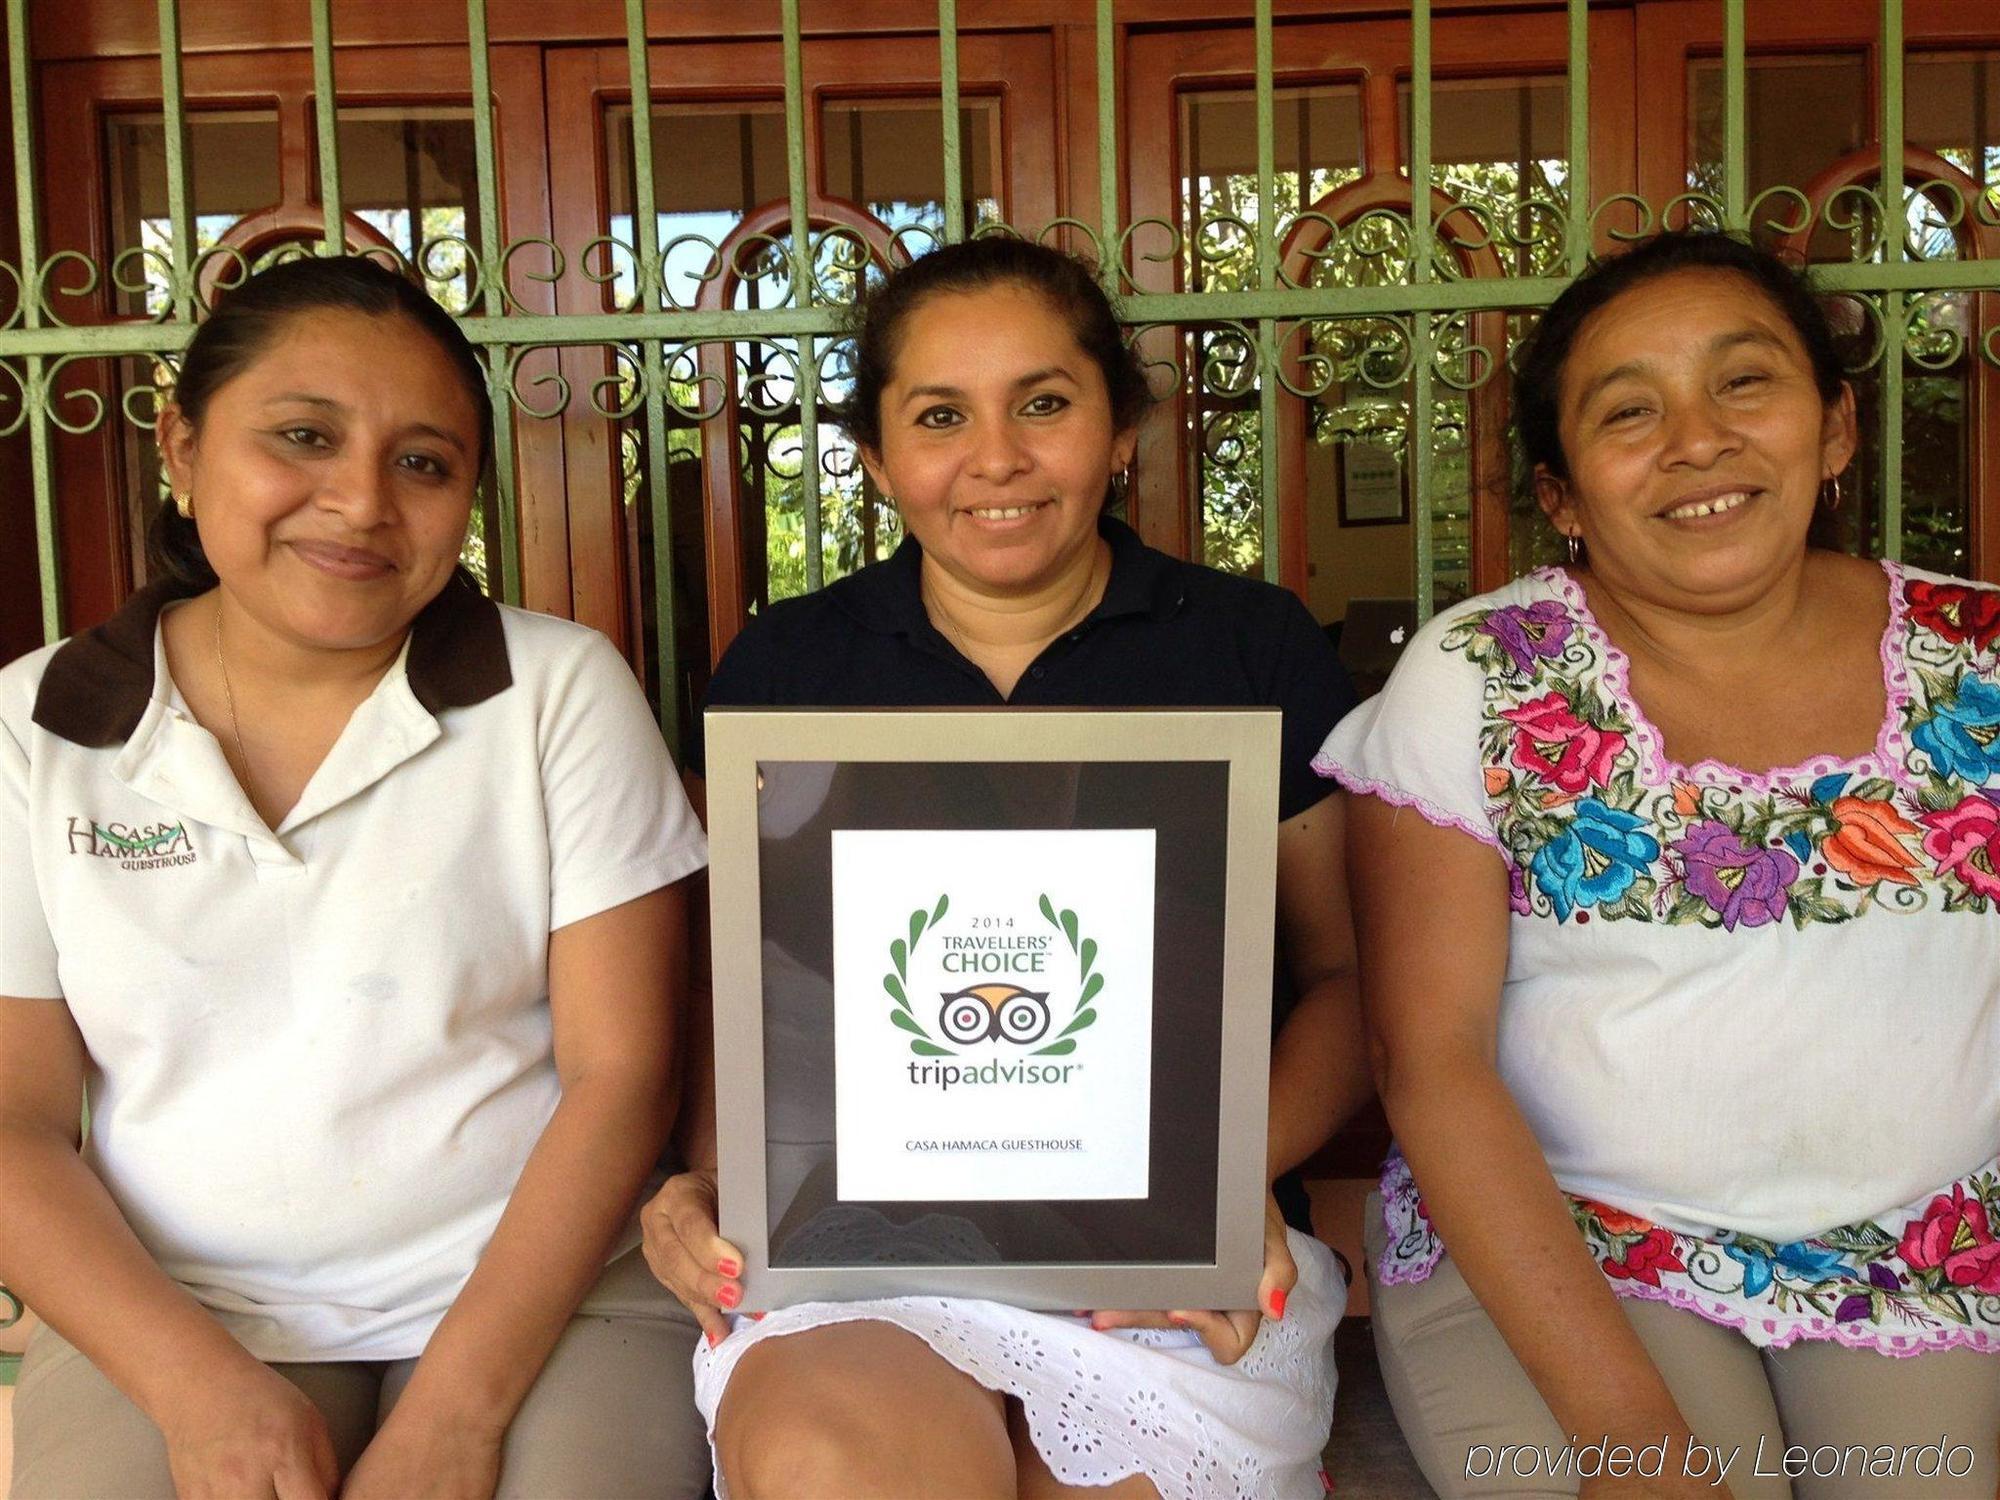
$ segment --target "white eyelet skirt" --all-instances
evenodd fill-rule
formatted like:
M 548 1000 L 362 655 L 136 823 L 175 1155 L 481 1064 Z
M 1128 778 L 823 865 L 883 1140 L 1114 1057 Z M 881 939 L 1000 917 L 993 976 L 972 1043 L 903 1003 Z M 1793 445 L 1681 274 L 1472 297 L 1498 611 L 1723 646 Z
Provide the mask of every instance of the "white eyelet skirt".
M 877 1319 L 921 1338 L 940 1357 L 984 1386 L 1020 1400 L 1034 1445 L 1055 1476 L 1069 1485 L 1101 1486 L 1139 1473 L 1149 1477 L 1164 1500 L 1321 1500 L 1320 1458 L 1330 1430 L 1335 1384 L 1332 1337 L 1346 1302 L 1346 1288 L 1333 1256 L 1323 1244 L 1292 1230 L 1288 1241 L 1300 1275 L 1281 1322 L 1265 1321 L 1248 1353 L 1234 1366 L 1217 1365 L 1193 1332 L 1175 1329 L 1094 1331 L 1084 1318 L 1022 1310 L 990 1301 L 913 1297 L 846 1303 L 807 1303 L 770 1313 L 761 1320 L 735 1317 L 732 1332 L 715 1350 L 699 1344 L 694 1361 L 696 1400 L 712 1434 L 723 1391 L 739 1359 L 758 1342 L 841 1322 Z M 729 1500 L 718 1470 L 717 1500 Z

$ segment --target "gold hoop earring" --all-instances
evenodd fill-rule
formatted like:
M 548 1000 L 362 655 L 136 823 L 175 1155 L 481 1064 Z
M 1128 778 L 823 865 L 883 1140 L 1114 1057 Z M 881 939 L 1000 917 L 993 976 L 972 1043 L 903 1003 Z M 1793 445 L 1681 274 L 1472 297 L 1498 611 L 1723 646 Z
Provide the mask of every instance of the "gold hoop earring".
M 1579 565 L 1581 550 L 1581 542 L 1579 536 L 1574 533 L 1566 534 L 1567 559 L 1569 566 L 1573 568 Z
M 194 514 L 194 505 L 191 492 L 178 492 L 173 495 L 173 502 L 176 510 L 183 519 L 192 519 Z
M 1822 483 L 1819 499 L 1820 504 L 1829 512 L 1839 511 L 1843 499 L 1840 475 L 1836 473 L 1828 476 Z M 1830 486 L 1831 492 L 1830 498 L 1828 492 Z

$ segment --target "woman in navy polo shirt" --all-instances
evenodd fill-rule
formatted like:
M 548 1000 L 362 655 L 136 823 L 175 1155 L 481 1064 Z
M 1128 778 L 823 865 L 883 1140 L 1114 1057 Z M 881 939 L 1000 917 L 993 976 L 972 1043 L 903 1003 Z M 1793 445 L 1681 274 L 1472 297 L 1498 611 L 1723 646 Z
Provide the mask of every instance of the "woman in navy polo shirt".
M 1143 373 L 1088 267 L 1048 247 L 992 237 L 939 250 L 888 277 L 864 305 L 848 422 L 877 486 L 896 503 L 908 537 L 895 555 L 806 598 L 773 605 L 732 644 L 711 685 L 710 704 L 1274 706 L 1284 710 L 1278 902 L 1286 973 L 1273 1060 L 1268 1166 L 1274 1181 L 1259 1312 L 1160 1311 L 1051 1316 L 980 1301 L 911 1298 L 787 1309 L 757 1323 L 724 1314 L 741 1300 L 740 1255 L 716 1234 L 712 1171 L 675 1178 L 646 1213 L 648 1260 L 709 1330 L 695 1373 L 725 1497 L 830 1494 L 1316 1496 L 1332 1401 L 1331 1334 L 1346 1293 L 1330 1252 L 1312 1238 L 1292 1172 L 1368 1094 L 1345 900 L 1340 802 L 1309 767 L 1320 738 L 1353 702 L 1324 634 L 1291 594 L 1166 557 L 1102 511 L 1132 460 L 1147 392 Z M 690 1104 L 697 1120 L 692 1159 L 713 1162 L 713 1110 Z

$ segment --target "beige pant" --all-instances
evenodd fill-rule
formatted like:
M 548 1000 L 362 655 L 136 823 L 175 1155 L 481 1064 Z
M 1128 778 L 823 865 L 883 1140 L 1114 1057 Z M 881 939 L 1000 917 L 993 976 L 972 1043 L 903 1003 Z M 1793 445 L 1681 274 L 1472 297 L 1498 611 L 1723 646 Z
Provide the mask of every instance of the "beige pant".
M 599 1497 L 690 1497 L 702 1494 L 709 1476 L 709 1449 L 692 1394 L 692 1351 L 700 1332 L 690 1315 L 654 1280 L 636 1249 L 611 1265 L 561 1337 L 506 1435 L 498 1496 L 595 1500 Z M 68 1342 L 44 1325 L 27 1348 L 15 1396 L 14 1500 L 170 1500 L 174 1494 L 163 1435 L 139 1409 Z M 326 1419 L 343 1474 L 350 1468 L 406 1387 L 416 1361 L 299 1363 L 272 1366 L 311 1398 Z
M 1784 1350 L 1760 1350 L 1735 1331 L 1661 1303 L 1622 1298 L 1621 1305 L 1701 1443 L 1735 1458 L 1726 1478 L 1736 1500 L 1994 1500 L 2000 1489 L 2000 1356 L 1957 1350 L 1900 1358 L 1823 1341 L 1801 1341 Z M 1385 1287 L 1375 1274 L 1385 1240 L 1379 1194 L 1369 1196 L 1365 1232 L 1373 1331 L 1386 1390 L 1411 1451 L 1436 1492 L 1449 1500 L 1483 1497 L 1566 1497 L 1578 1494 L 1575 1476 L 1550 1477 L 1543 1454 L 1558 1455 L 1569 1442 L 1448 1255 L 1424 1282 Z M 1897 1450 L 1894 1476 L 1865 1473 L 1880 1444 Z M 1787 1478 L 1786 1448 L 1802 1451 L 1803 1473 Z

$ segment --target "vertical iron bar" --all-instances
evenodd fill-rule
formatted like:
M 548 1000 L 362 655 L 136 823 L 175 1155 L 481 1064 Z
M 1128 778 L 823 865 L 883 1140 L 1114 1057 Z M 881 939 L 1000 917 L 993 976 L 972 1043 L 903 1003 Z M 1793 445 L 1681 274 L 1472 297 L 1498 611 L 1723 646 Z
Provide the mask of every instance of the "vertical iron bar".
M 479 231 L 482 300 L 487 318 L 506 316 L 505 271 L 494 136 L 486 0 L 467 0 Z M 514 408 L 506 346 L 488 345 L 489 389 L 494 415 L 493 469 L 496 497 L 497 547 L 488 546 L 489 568 L 497 562 L 499 596 L 516 605 L 522 598 L 518 528 L 518 477 L 514 435 Z M 663 698 L 667 679 L 662 673 Z
M 1420 624 L 1431 617 L 1435 594 L 1435 542 L 1432 520 L 1431 472 L 1433 439 L 1432 370 L 1434 336 L 1431 313 L 1417 310 L 1412 317 L 1412 417 L 1410 425 L 1411 507 L 1415 546 L 1416 616 Z M 1430 0 L 1412 0 L 1412 71 L 1410 116 L 1411 236 L 1414 280 L 1420 284 L 1433 280 L 1432 164 L 1432 40 Z
M 20 258 L 20 281 L 23 325 L 29 329 L 42 327 L 38 226 L 33 159 L 34 138 L 27 0 L 7 0 L 10 96 L 14 137 L 14 166 Z M 45 358 L 39 354 L 26 356 L 21 391 L 29 440 L 41 608 L 45 640 L 53 642 L 63 635 L 64 605 L 48 424 Z
M 955 243 L 963 238 L 966 231 L 963 188 L 961 180 L 961 135 L 957 14 L 957 0 L 938 0 L 941 89 L 944 213 L 944 236 L 947 243 Z
M 1267 292 L 1275 288 L 1277 265 L 1275 126 L 1275 90 L 1271 0 L 1256 0 L 1254 15 L 1255 109 L 1258 191 L 1256 263 L 1258 288 Z M 1259 474 L 1263 575 L 1268 581 L 1278 581 L 1281 574 L 1281 536 L 1278 485 L 1279 461 L 1276 448 L 1279 390 L 1279 345 L 1276 320 L 1262 317 L 1256 325 L 1259 354 Z M 1301 163 L 1301 207 L 1304 199 L 1304 176 L 1311 164 Z
M 341 254 L 345 248 L 344 216 L 338 166 L 337 113 L 331 33 L 331 0 L 311 0 L 312 41 L 316 123 L 321 198 L 324 215 L 324 254 Z
M 1586 270 L 1592 249 L 1590 225 L 1589 103 L 1588 0 L 1568 0 L 1568 243 L 1567 266 L 1572 277 Z
M 662 339 L 642 336 L 639 342 L 647 467 L 647 497 L 651 519 L 656 653 L 662 730 L 677 758 L 683 743 L 673 580 L 669 452 L 665 408 L 665 370 Z M 631 110 L 634 228 L 641 310 L 650 315 L 663 310 L 663 270 L 660 257 L 650 113 L 650 70 L 643 0 L 625 0 Z M 737 461 L 733 440 L 722 454 L 705 454 L 708 462 L 733 464 Z
M 1116 49 L 1115 45 L 1114 0 L 1096 0 L 1095 62 L 1099 127 L 1098 152 L 1100 275 L 1107 294 L 1116 297 L 1119 291 L 1120 260 L 1117 252 L 1119 208 L 1117 139 L 1118 135 Z
M 186 129 L 177 0 L 157 0 L 161 55 L 163 122 L 166 163 L 173 309 L 176 321 L 189 322 L 193 317 L 193 285 L 192 266 L 196 252 L 188 179 L 188 138 Z
M 793 305 L 803 309 L 814 302 L 814 265 L 807 200 L 807 173 L 799 0 L 782 0 L 787 155 L 792 247 Z M 796 340 L 795 391 L 800 407 L 802 501 L 804 511 L 806 588 L 811 592 L 824 583 L 817 402 L 817 350 L 814 336 L 802 333 Z
M 1747 179 L 1747 75 L 1745 55 L 1745 0 L 1724 0 L 1724 216 L 1727 227 L 1736 231 L 1746 227 Z
M 1881 89 L 1881 195 L 1884 224 L 1884 253 L 1891 265 L 1904 259 L 1909 216 L 1904 162 L 1903 0 L 1882 0 L 1879 49 Z M 1903 549 L 1902 459 L 1904 416 L 1904 348 L 1910 300 L 1901 290 L 1883 292 L 1883 366 L 1881 383 L 1881 498 L 1882 554 L 1891 560 L 1900 560 Z
M 1272 20 L 1272 0 L 1255 0 L 1255 98 L 1258 193 L 1258 214 L 1256 264 L 1259 289 L 1270 290 L 1275 286 L 1277 261 L 1275 194 L 1276 176 L 1274 132 L 1275 98 Z

